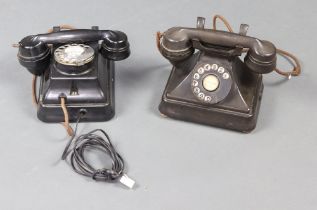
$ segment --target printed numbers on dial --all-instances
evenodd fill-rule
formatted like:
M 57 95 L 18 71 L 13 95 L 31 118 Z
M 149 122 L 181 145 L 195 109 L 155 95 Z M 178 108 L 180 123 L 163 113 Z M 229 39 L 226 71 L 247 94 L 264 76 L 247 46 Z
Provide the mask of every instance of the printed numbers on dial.
M 204 68 L 206 71 L 210 71 L 211 69 L 211 65 L 210 64 L 206 64 L 205 66 L 204 64 Z
M 230 84 L 229 78 L 230 80 L 230 75 L 228 71 L 222 66 L 218 64 L 214 63 L 206 63 L 200 65 L 196 68 L 195 69 L 193 73 L 191 85 L 192 87 L 192 91 L 196 98 L 205 103 L 212 104 L 217 103 L 220 99 L 221 101 L 221 96 L 219 99 L 219 97 L 223 91 L 219 91 L 223 86 L 224 84 L 229 82 Z
M 197 80 L 200 79 L 200 75 L 197 73 L 195 73 L 193 78 Z
M 219 67 L 218 70 L 219 73 L 222 74 L 224 73 L 225 69 L 223 67 Z
M 212 64 L 211 68 L 213 68 L 211 69 L 215 71 L 218 70 L 218 65 L 216 64 Z
M 205 70 L 204 68 L 199 68 L 198 71 L 199 74 L 204 74 Z

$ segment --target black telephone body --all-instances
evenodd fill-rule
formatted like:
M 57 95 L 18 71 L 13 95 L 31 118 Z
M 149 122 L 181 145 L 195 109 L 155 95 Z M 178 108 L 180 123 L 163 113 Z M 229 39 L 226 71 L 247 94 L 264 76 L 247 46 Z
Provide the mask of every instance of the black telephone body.
M 189 28 L 175 27 L 168 30 L 163 33 L 159 43 L 160 53 L 173 64 L 173 68 L 163 94 L 159 109 L 162 114 L 172 118 L 214 126 L 244 132 L 250 132 L 255 128 L 260 106 L 263 91 L 262 74 L 272 72 L 276 66 L 276 49 L 274 45 L 267 41 L 263 41 L 252 37 L 246 36 L 248 25 L 244 24 L 241 25 L 239 34 L 223 31 L 208 29 L 204 28 L 205 19 L 198 16 L 197 23 L 197 28 Z M 245 47 L 249 49 L 244 59 L 244 63 L 239 57 L 242 53 Z
M 64 115 L 61 106 L 61 97 L 64 97 L 66 101 L 70 122 L 76 121 L 79 112 L 84 111 L 86 116 L 80 121 L 106 121 L 112 118 L 115 112 L 115 96 L 114 92 L 115 84 L 115 66 L 114 61 L 122 60 L 128 57 L 130 53 L 129 43 L 125 34 L 119 31 L 103 30 L 99 30 L 97 26 L 90 29 L 61 30 L 60 27 L 54 27 L 52 33 L 34 35 L 28 36 L 20 41 L 18 56 L 19 62 L 33 74 L 41 77 L 39 89 L 38 108 L 37 114 L 39 119 L 45 122 L 64 122 Z

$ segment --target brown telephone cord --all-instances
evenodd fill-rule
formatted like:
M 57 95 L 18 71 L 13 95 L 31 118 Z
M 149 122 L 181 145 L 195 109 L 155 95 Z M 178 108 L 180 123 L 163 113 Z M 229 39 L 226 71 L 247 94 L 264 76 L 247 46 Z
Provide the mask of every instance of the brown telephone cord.
M 275 71 L 279 74 L 288 77 L 290 80 L 291 76 L 296 76 L 300 75 L 301 71 L 301 66 L 298 58 L 292 54 L 286 51 L 279 49 L 277 49 L 277 53 L 282 56 L 288 58 L 290 58 L 293 62 L 290 63 L 294 66 L 294 67 L 292 71 L 288 72 L 282 70 L 278 68 L 275 68 Z M 213 29 L 216 30 L 217 30 L 216 23 L 217 23 L 217 19 L 221 20 L 225 25 L 229 32 L 233 32 L 233 30 L 229 23 L 223 16 L 219 15 L 215 15 L 213 18 Z M 245 48 L 243 52 L 247 52 L 249 50 Z
M 161 53 L 160 41 L 163 35 L 159 30 L 156 34 L 156 42 L 157 48 Z
M 37 87 L 37 76 L 35 75 L 33 75 L 32 80 L 32 101 L 33 103 L 37 108 L 38 104 L 38 100 L 36 91 Z
M 61 30 L 69 30 L 76 29 L 76 28 L 70 25 L 64 24 L 65 25 L 61 25 L 59 26 Z M 53 32 L 53 28 L 50 28 L 48 31 L 48 33 L 52 33 Z
M 69 115 L 67 110 L 65 98 L 63 97 L 61 97 L 61 106 L 64 116 L 64 122 L 62 123 L 66 130 L 69 136 L 73 136 L 74 133 L 72 128 L 69 123 Z M 38 101 L 36 90 L 37 88 L 37 77 L 38 76 L 34 75 L 32 81 L 32 98 L 33 104 L 37 107 L 39 102 Z M 60 28 L 66 30 L 68 30 L 75 29 L 75 28 L 69 25 L 61 25 Z M 54 29 L 50 29 L 49 28 L 48 33 L 52 33 Z
M 69 136 L 73 136 L 74 132 L 72 128 L 69 123 L 69 116 L 66 105 L 66 101 L 64 97 L 61 97 L 61 107 L 63 111 L 64 115 L 64 122 L 62 123 L 66 130 Z
M 229 32 L 233 32 L 233 30 L 230 24 L 229 23 L 223 16 L 219 15 L 215 15 L 213 18 L 213 30 L 216 30 L 217 20 L 218 19 L 220 19 L 225 25 Z
M 62 122 L 62 124 L 65 128 L 69 136 L 72 136 L 73 134 L 74 133 L 72 128 L 69 123 L 69 116 L 66 105 L 65 98 L 63 97 L 61 97 L 61 106 L 64 116 L 64 122 Z M 32 98 L 33 104 L 37 107 L 39 102 L 37 97 L 36 90 L 37 77 L 38 76 L 34 75 L 32 81 Z

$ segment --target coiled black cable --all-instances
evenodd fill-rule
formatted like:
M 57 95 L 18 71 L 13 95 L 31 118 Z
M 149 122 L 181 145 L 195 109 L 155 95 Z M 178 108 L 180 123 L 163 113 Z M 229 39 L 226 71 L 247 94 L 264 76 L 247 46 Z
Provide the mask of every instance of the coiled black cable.
M 110 138 L 104 130 L 100 129 L 96 129 L 86 134 L 81 135 L 75 138 L 77 131 L 78 124 L 81 119 L 84 115 L 83 113 L 79 113 L 75 128 L 75 132 L 65 148 L 65 149 L 62 155 L 62 160 L 66 160 L 69 156 L 70 163 L 74 171 L 79 174 L 89 177 L 93 178 L 94 180 L 101 181 L 111 182 L 115 181 L 123 175 L 124 165 L 124 161 L 122 157 L 117 153 L 111 142 Z M 106 153 L 111 157 L 112 161 L 112 168 L 110 169 L 105 168 L 97 169 L 93 168 L 85 159 L 85 155 L 84 154 L 86 149 L 95 149 L 100 150 Z M 103 136 L 97 135 L 96 132 L 100 132 Z

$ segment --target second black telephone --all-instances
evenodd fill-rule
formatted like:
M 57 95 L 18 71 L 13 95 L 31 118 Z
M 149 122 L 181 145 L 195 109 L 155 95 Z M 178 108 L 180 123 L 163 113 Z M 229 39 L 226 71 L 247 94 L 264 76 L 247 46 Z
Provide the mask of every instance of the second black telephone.
M 130 53 L 129 44 L 126 36 L 123 32 L 107 30 L 98 30 L 98 27 L 87 29 L 63 30 L 59 27 L 55 27 L 52 33 L 27 36 L 19 42 L 19 49 L 18 56 L 19 62 L 33 74 L 41 77 L 38 101 L 38 118 L 43 121 L 48 122 L 63 122 L 65 117 L 61 105 L 61 100 L 65 101 L 67 106 L 69 121 L 72 122 L 76 121 L 79 112 L 84 112 L 85 116 L 81 121 L 103 121 L 111 119 L 114 115 L 115 110 L 114 103 L 114 81 L 115 77 L 114 66 L 114 61 L 122 60 L 128 57 Z
M 277 49 L 272 43 L 252 37 L 246 36 L 248 26 L 244 24 L 241 25 L 239 34 L 235 33 L 204 28 L 205 19 L 200 17 L 197 19 L 197 28 L 174 27 L 169 29 L 160 35 L 157 44 L 162 55 L 172 63 L 173 67 L 172 71 L 163 94 L 159 109 L 162 114 L 172 118 L 215 126 L 245 132 L 249 132 L 255 128 L 263 91 L 262 74 L 271 73 L 276 67 L 276 61 Z M 239 56 L 248 49 L 243 63 Z

